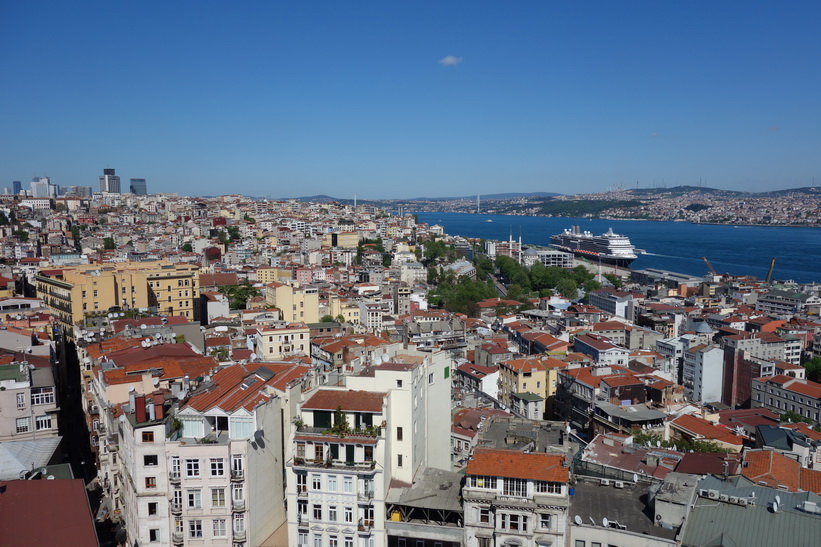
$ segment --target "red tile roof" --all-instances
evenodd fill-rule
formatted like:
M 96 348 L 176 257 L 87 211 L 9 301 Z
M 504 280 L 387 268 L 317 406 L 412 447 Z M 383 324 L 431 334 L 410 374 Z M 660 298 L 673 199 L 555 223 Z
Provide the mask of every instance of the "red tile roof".
M 319 390 L 307 401 L 301 406 L 305 410 L 335 410 L 339 407 L 346 411 L 352 411 L 382 413 L 383 401 L 386 394 L 380 392 L 358 391 L 350 390 L 346 391 L 336 390 Z
M 532 453 L 525 453 L 514 450 L 504 450 L 480 448 L 475 450 L 473 457 L 468 463 L 466 471 L 467 475 L 474 475 L 517 478 L 566 483 L 569 481 L 569 469 L 563 466 L 564 456 L 556 454 Z

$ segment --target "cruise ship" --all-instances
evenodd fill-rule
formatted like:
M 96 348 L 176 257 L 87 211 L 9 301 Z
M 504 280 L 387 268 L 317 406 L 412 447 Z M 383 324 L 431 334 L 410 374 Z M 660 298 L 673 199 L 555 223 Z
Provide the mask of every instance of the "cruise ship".
M 560 234 L 551 236 L 551 246 L 560 250 L 572 253 L 577 256 L 587 258 L 591 260 L 623 267 L 629 266 L 637 257 L 636 250 L 627 236 L 614 233 L 611 228 L 604 234 L 597 236 L 588 231 L 581 231 L 578 225 L 574 225 L 571 229 L 566 229 Z

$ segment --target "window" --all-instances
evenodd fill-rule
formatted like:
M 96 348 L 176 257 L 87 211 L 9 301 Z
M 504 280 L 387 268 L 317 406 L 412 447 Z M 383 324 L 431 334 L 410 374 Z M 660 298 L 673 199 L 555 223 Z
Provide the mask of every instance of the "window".
M 146 466 L 157 466 L 158 464 L 158 456 L 156 455 L 144 455 L 144 461 L 143 465 Z
M 396 387 L 398 388 L 402 388 L 403 386 L 403 380 L 396 380 Z
M 435 379 L 435 374 L 433 373 L 429 373 L 428 378 L 428 380 L 429 384 L 433 384 Z
M 307 492 L 307 475 L 303 473 L 296 473 L 296 479 L 297 493 L 303 493 Z
M 31 427 L 31 421 L 30 417 L 25 417 L 21 418 L 17 418 L 15 421 L 16 429 L 16 433 L 25 433 L 30 431 Z
M 186 477 L 200 477 L 200 461 L 197 459 L 185 459 L 186 467 Z
M 149 542 L 159 542 L 159 529 L 150 529 L 149 532 Z
M 154 441 L 154 433 L 150 431 L 146 431 L 142 432 L 142 442 L 145 443 L 153 443 Z
M 403 439 L 403 428 L 401 427 L 397 427 L 396 435 L 397 439 L 397 441 L 402 441 Z
M 177 456 L 173 456 L 171 459 L 171 477 L 180 477 L 180 458 Z
M 312 490 L 321 490 L 321 476 L 318 474 L 312 474 Z
M 333 535 L 329 537 L 329 547 L 338 547 L 338 540 L 337 536 Z
M 201 495 L 201 490 L 197 489 L 187 490 L 188 502 L 188 508 L 202 508 Z
M 211 476 L 224 476 L 224 460 L 221 458 L 210 458 L 210 468 Z
M 25 393 L 21 392 L 20 392 L 16 394 L 17 405 L 17 409 L 19 410 L 24 409 L 26 408 L 25 399 Z
M 227 532 L 226 521 L 225 519 L 214 519 L 212 525 L 213 523 L 213 537 L 223 537 L 227 536 Z
M 189 520 L 189 538 L 203 538 L 202 527 L 202 520 Z
M 539 527 L 542 529 L 549 530 L 551 527 L 551 514 L 539 514 Z
M 353 477 L 348 476 L 344 476 L 346 477 L 343 477 L 343 492 L 346 493 L 353 493 Z
M 226 503 L 225 496 L 225 488 L 212 488 L 211 491 L 211 501 L 212 507 L 224 507 Z
M 403 455 L 401 454 L 400 453 L 397 457 L 397 464 L 399 468 L 403 467 Z
M 354 522 L 353 521 L 353 508 L 351 507 L 344 507 L 343 511 L 344 521 L 344 522 L 349 524 Z
M 156 502 L 149 502 L 148 505 L 148 514 L 151 515 L 157 515 L 158 511 L 158 503 Z
M 344 540 L 344 547 L 354 547 L 354 541 L 352 537 L 345 537 Z
M 312 507 L 313 519 L 316 520 L 322 520 L 322 508 L 320 504 L 314 504 Z
M 480 508 L 478 511 L 478 520 L 480 523 L 489 524 L 491 523 L 491 512 L 489 508 Z
M 501 528 L 505 530 L 514 531 L 527 531 L 527 517 L 523 515 L 502 513 L 501 516 Z
M 537 481 L 536 488 L 538 493 L 545 493 L 562 494 L 562 484 L 557 482 L 541 481 Z
M 327 479 L 327 490 L 330 492 L 336 492 L 337 490 L 337 476 L 335 475 L 329 475 Z
M 242 485 L 232 485 L 232 500 L 239 502 L 244 500 L 244 490 Z
M 145 477 L 145 486 L 147 489 L 151 489 L 156 488 L 156 477 Z
M 584 547 L 586 546 L 586 542 L 582 540 L 576 540 L 575 543 L 575 547 Z
M 41 416 L 37 416 L 35 421 L 36 431 L 51 429 L 52 425 L 52 420 L 50 415 L 43 415 Z
M 337 522 L 337 507 L 335 506 L 329 506 L 328 516 L 328 520 L 332 522 Z
M 54 387 L 45 387 L 41 388 L 31 388 L 31 403 L 33 406 L 37 405 L 52 404 L 55 402 Z
M 528 482 L 524 479 L 506 478 L 504 481 L 503 494 L 507 496 L 525 497 L 527 492 L 526 488 Z
M 231 468 L 232 474 L 238 476 L 242 476 L 244 468 L 242 455 L 232 455 Z
M 470 483 L 471 487 L 489 489 L 496 489 L 496 477 L 478 476 L 470 476 Z
M 444 377 L 445 379 L 449 378 L 450 374 L 450 367 L 446 366 L 445 368 L 444 366 Z
M 177 489 L 176 488 L 173 492 L 172 502 L 171 502 L 174 506 L 178 507 L 182 507 L 182 491 Z

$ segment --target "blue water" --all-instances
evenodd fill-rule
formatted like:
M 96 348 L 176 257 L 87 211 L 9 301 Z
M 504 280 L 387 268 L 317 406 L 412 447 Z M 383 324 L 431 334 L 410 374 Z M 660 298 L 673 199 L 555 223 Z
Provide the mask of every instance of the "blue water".
M 648 252 L 632 262 L 631 269 L 657 268 L 694 275 L 704 275 L 708 271 L 700 257 L 706 256 L 718 272 L 736 275 L 753 275 L 764 280 L 773 257 L 777 258 L 773 279 L 803 282 L 821 281 L 821 228 L 763 227 L 692 224 L 683 222 L 630 221 L 449 213 L 417 213 L 420 222 L 443 225 L 446 234 L 488 239 L 506 240 L 512 231 L 515 240 L 521 235 L 523 243 L 547 246 L 551 235 L 559 233 L 574 224 L 599 235 L 611 227 L 617 233 L 627 235 L 635 246 Z

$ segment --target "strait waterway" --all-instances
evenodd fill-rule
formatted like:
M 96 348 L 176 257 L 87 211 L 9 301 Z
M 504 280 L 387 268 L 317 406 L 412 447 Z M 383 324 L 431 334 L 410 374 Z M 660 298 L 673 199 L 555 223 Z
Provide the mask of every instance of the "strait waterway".
M 705 255 L 718 272 L 736 275 L 753 275 L 761 279 L 765 279 L 772 257 L 777 259 L 773 275 L 776 280 L 793 280 L 799 282 L 821 282 L 821 228 L 739 226 L 698 224 L 682 222 L 635 221 L 450 213 L 417 213 L 420 222 L 442 225 L 447 234 L 475 238 L 507 240 L 510 234 L 516 239 L 521 235 L 523 244 L 547 246 L 551 236 L 574 224 L 597 235 L 612 227 L 614 232 L 628 236 L 635 247 L 647 251 L 632 263 L 631 269 L 656 268 L 700 276 L 708 272 L 701 258 Z

